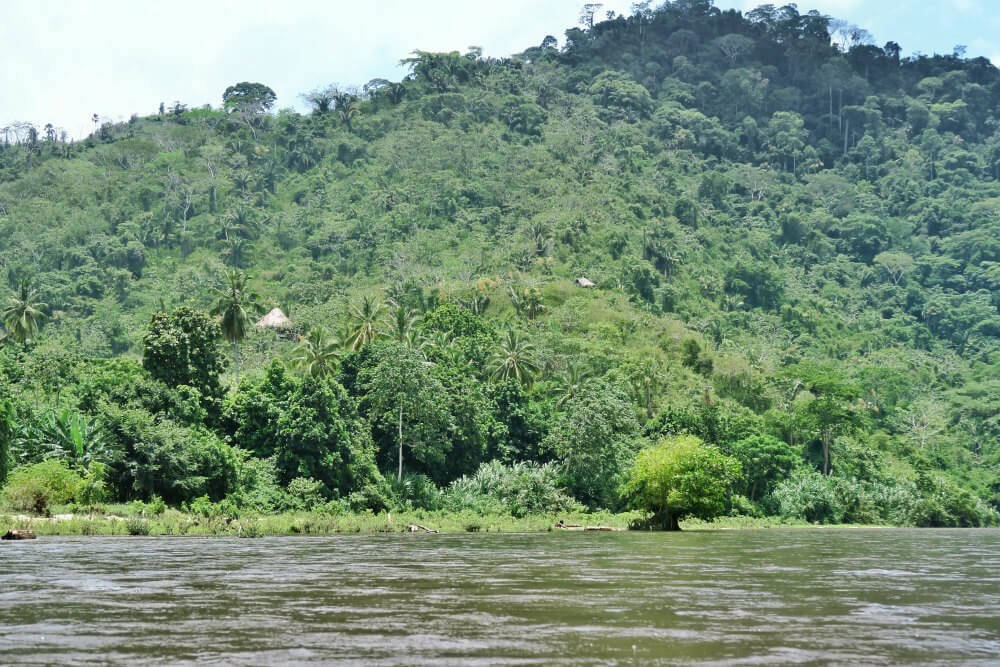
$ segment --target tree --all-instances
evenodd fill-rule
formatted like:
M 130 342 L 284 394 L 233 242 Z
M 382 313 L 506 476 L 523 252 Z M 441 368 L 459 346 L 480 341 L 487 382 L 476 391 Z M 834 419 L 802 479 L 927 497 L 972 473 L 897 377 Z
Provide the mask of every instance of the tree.
M 646 361 L 629 366 L 625 371 L 631 397 L 645 410 L 647 419 L 653 418 L 653 410 L 658 396 L 666 378 L 659 365 L 651 361 Z
M 860 389 L 846 382 L 840 373 L 830 366 L 804 363 L 789 367 L 784 371 L 785 375 L 800 380 L 800 386 L 809 392 L 811 399 L 800 404 L 796 412 L 796 421 L 801 429 L 813 433 L 819 437 L 822 450 L 822 471 L 825 476 L 831 473 L 830 455 L 831 444 L 836 436 L 854 429 L 860 424 L 861 416 L 856 402 L 860 396 Z
M 404 448 L 408 447 L 418 460 L 426 462 L 441 462 L 452 445 L 446 435 L 451 426 L 451 417 L 443 402 L 446 394 L 442 385 L 430 372 L 429 365 L 415 351 L 395 343 L 383 343 L 372 350 L 372 362 L 360 371 L 358 381 L 365 395 L 361 407 L 366 408 L 372 422 L 388 429 L 395 428 L 398 451 L 397 479 L 401 481 L 403 472 Z M 404 439 L 404 425 L 408 427 Z
M 592 375 L 591 370 L 577 363 L 570 363 L 562 374 L 558 378 L 557 393 L 560 395 L 555 404 L 556 408 L 563 408 L 569 402 L 575 399 L 583 388 L 584 384 Z
M 242 82 L 228 87 L 223 94 L 223 107 L 228 111 L 236 111 L 257 114 L 265 113 L 272 107 L 276 100 L 276 95 L 271 88 L 261 83 Z
M 218 322 L 203 312 L 187 307 L 182 307 L 170 313 L 158 312 L 153 315 L 146 335 L 143 340 L 144 349 L 142 363 L 144 368 L 155 378 L 174 388 L 183 385 L 195 388 L 207 399 L 220 398 L 222 393 L 219 378 L 224 365 L 216 341 L 223 335 Z
M 914 261 L 911 255 L 901 252 L 891 252 L 887 251 L 880 253 L 874 257 L 874 263 L 881 267 L 892 281 L 894 285 L 898 285 L 906 274 L 914 266 Z
M 0 487 L 2 487 L 6 479 L 8 468 L 10 452 L 14 436 L 14 412 L 13 407 L 7 399 L 0 399 Z
M 746 36 L 738 34 L 728 34 L 714 40 L 715 46 L 729 59 L 731 64 L 735 64 L 736 60 L 742 55 L 750 51 L 754 45 L 754 41 Z
M 353 322 L 351 335 L 348 342 L 352 350 L 356 351 L 365 345 L 374 341 L 378 335 L 380 319 L 386 306 L 374 297 L 365 295 L 360 303 L 352 307 L 351 318 Z
M 305 337 L 300 337 L 300 342 L 292 354 L 293 363 L 307 374 L 313 377 L 326 377 L 334 372 L 343 349 L 343 343 L 334 336 L 328 336 L 321 327 L 313 327 Z
M 47 316 L 41 311 L 49 306 L 45 303 L 37 300 L 39 291 L 31 288 L 28 280 L 21 280 L 18 285 L 18 289 L 11 293 L 10 304 L 1 314 L 7 337 L 21 344 L 36 339 Z
M 530 386 L 540 369 L 535 354 L 535 347 L 518 333 L 512 329 L 508 329 L 502 336 L 498 346 L 492 357 L 493 369 L 492 379 L 503 381 L 513 379 L 524 386 Z
M 228 112 L 236 112 L 241 116 L 256 140 L 256 134 L 254 123 L 258 117 L 270 110 L 276 100 L 276 95 L 272 89 L 261 83 L 242 82 L 228 87 L 224 92 L 222 97 L 224 109 Z
M 729 449 L 733 457 L 739 461 L 742 466 L 742 487 L 744 495 L 750 500 L 755 501 L 769 494 L 776 484 L 786 477 L 801 461 L 801 448 L 790 445 L 770 435 L 763 435 L 739 440 L 729 445 Z
M 421 317 L 418 312 L 395 303 L 395 307 L 385 325 L 379 333 L 384 336 L 409 347 L 418 347 L 419 341 L 417 327 L 420 322 Z
M 794 112 L 780 111 L 773 114 L 768 124 L 767 131 L 768 146 L 774 159 L 781 163 L 783 170 L 789 167 L 788 161 L 791 157 L 791 171 L 795 170 L 798 158 L 805 147 L 808 134 L 801 116 Z
M 356 403 L 339 384 L 328 377 L 310 377 L 291 383 L 292 391 L 279 398 L 279 410 L 274 424 L 276 464 L 282 481 L 286 484 L 296 478 L 312 478 L 322 482 L 330 494 L 344 497 L 380 479 L 375 463 L 374 446 L 367 426 L 358 414 Z
M 344 99 L 337 104 L 337 110 L 339 118 L 344 122 L 347 127 L 348 132 L 353 132 L 352 120 L 361 115 L 361 107 L 354 95 L 350 95 L 348 99 Z
M 618 502 L 617 490 L 625 470 L 634 455 L 633 442 L 638 430 L 638 424 L 628 399 L 620 390 L 600 380 L 590 380 L 574 400 L 567 404 L 567 410 L 559 416 L 542 445 L 542 449 L 554 455 L 560 464 L 564 479 L 574 496 L 592 508 L 614 508 Z
M 649 115 L 653 105 L 652 99 L 647 89 L 635 81 L 626 73 L 614 71 L 606 71 L 597 76 L 588 91 L 599 104 L 617 111 L 627 119 L 632 120 Z
M 634 466 L 621 490 L 632 506 L 652 513 L 648 524 L 668 530 L 679 530 L 679 520 L 687 516 L 710 519 L 722 514 L 732 486 L 740 474 L 740 463 L 735 459 L 725 455 L 715 446 L 706 444 L 693 435 L 680 435 L 662 439 L 657 444 L 643 449 L 638 453 Z
M 221 329 L 227 341 L 233 344 L 234 350 L 236 384 L 239 384 L 239 344 L 245 339 L 253 324 L 252 318 L 260 313 L 257 295 L 249 285 L 249 277 L 241 271 L 231 270 L 225 274 L 225 285 L 223 289 L 214 289 L 219 298 L 211 314 L 221 317 Z
M 594 25 L 594 14 L 604 5 L 601 3 L 588 3 L 583 5 L 579 19 L 579 23 L 587 29 L 592 29 Z
M 321 115 L 328 113 L 333 109 L 336 95 L 338 91 L 335 85 L 331 85 L 320 88 L 317 88 L 301 95 L 302 99 L 311 106 L 314 114 Z

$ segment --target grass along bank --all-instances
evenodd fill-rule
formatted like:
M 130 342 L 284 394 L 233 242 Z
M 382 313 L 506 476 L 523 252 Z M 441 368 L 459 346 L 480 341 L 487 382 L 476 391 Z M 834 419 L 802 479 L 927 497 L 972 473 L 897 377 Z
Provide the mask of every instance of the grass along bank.
M 391 512 L 387 514 L 349 513 L 335 515 L 313 512 L 293 512 L 271 515 L 233 518 L 220 515 L 203 515 L 169 508 L 158 514 L 134 511 L 127 505 L 110 505 L 95 508 L 89 513 L 72 512 L 73 506 L 60 507 L 49 517 L 27 515 L 9 510 L 0 510 L 0 534 L 16 529 L 30 530 L 39 536 L 205 536 L 247 537 L 393 533 L 410 532 L 410 526 L 417 526 L 442 533 L 535 533 L 550 532 L 558 521 L 583 526 L 602 526 L 626 531 L 632 522 L 644 516 L 638 512 L 614 513 L 601 512 L 515 517 L 508 515 L 436 511 Z M 693 519 L 682 521 L 681 526 L 685 531 L 752 530 L 796 527 L 804 528 L 817 526 L 800 520 L 775 517 L 761 518 L 738 516 L 718 518 L 712 521 Z
M 333 515 L 311 512 L 292 512 L 273 515 L 234 518 L 221 515 L 202 515 L 169 508 L 157 514 L 129 512 L 127 505 L 103 507 L 90 513 L 55 512 L 49 517 L 35 516 L 11 512 L 0 513 L 0 533 L 15 529 L 30 530 L 41 536 L 227 536 L 242 537 L 390 533 L 409 532 L 412 525 L 443 533 L 484 532 L 524 533 L 549 531 L 558 521 L 585 526 L 604 526 L 620 530 L 627 529 L 631 521 L 639 517 L 639 513 L 578 513 L 558 515 L 531 515 L 519 518 L 508 515 L 484 515 L 460 512 L 417 511 L 398 513 L 350 513 Z

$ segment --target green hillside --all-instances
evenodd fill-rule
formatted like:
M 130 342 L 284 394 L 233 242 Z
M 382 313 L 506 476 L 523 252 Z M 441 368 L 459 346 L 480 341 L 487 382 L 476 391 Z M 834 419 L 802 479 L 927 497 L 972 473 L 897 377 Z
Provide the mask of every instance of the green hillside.
M 994 524 L 1000 504 L 1000 313 L 1000 71 L 984 59 L 950 55 L 903 57 L 898 43 L 874 46 L 864 31 L 820 15 L 767 5 L 745 14 L 717 10 L 709 0 L 677 0 L 568 30 L 563 49 L 551 37 L 507 60 L 484 59 L 474 46 L 466 54 L 413 52 L 403 81 L 374 80 L 357 89 L 320 88 L 305 94 L 313 113 L 276 110 L 267 85 L 234 84 L 218 109 L 169 104 L 158 114 L 100 127 L 84 141 L 64 142 L 50 127 L 11 126 L 0 149 L 0 279 L 11 291 L 0 373 L 0 458 L 21 488 L 60 459 L 98 498 L 213 502 L 231 513 L 326 505 L 339 511 L 411 507 L 529 512 L 638 506 L 660 517 L 776 514 L 814 521 L 943 525 Z M 251 324 L 277 306 L 291 319 L 291 329 L 276 331 Z M 247 308 L 251 326 L 216 306 L 258 295 Z

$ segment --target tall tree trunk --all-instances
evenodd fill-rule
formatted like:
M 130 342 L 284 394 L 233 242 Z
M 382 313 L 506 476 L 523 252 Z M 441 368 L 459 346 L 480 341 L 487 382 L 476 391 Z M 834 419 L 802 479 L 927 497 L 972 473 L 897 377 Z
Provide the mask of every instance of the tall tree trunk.
M 830 445 L 832 438 L 832 434 L 829 430 L 822 432 L 823 459 L 823 474 L 827 476 L 830 474 Z
M 402 429 L 403 407 L 401 403 L 399 409 L 398 432 L 399 451 L 398 456 L 398 468 L 397 481 L 401 481 L 403 469 L 403 433 Z
M 237 388 L 239 385 L 240 368 L 239 355 L 239 344 L 234 342 L 235 371 L 236 378 L 236 382 Z
M 829 120 L 831 132 L 833 128 L 833 98 L 832 83 L 829 87 Z

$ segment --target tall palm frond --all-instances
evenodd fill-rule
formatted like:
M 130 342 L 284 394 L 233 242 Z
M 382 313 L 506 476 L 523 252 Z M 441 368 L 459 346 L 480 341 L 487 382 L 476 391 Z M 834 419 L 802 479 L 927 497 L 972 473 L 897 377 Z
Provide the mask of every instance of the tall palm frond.
M 361 302 L 352 308 L 353 329 L 350 340 L 351 349 L 356 351 L 365 345 L 373 341 L 379 335 L 378 327 L 381 316 L 385 309 L 385 305 L 372 296 L 364 296 Z
M 333 373 L 339 361 L 343 347 L 342 342 L 335 336 L 329 336 L 321 327 L 315 327 L 309 331 L 305 337 L 300 338 L 300 343 L 294 350 L 292 358 L 295 366 L 313 377 L 324 377 Z
M 504 380 L 513 379 L 525 386 L 530 386 L 541 369 L 537 360 L 535 347 L 520 336 L 516 331 L 509 329 L 504 334 L 492 358 L 494 369 L 492 376 L 495 379 Z
M 579 364 L 571 363 L 563 374 L 559 378 L 558 392 L 559 396 L 555 404 L 557 408 L 561 408 L 565 404 L 573 400 L 580 392 L 584 384 L 592 375 L 591 370 Z
M 380 330 L 380 334 L 393 339 L 409 347 L 419 346 L 419 336 L 416 328 L 421 318 L 420 314 L 415 311 L 394 303 L 395 307 L 390 313 L 384 325 Z
M 48 307 L 46 303 L 38 301 L 38 291 L 32 288 L 27 280 L 21 280 L 18 284 L 18 289 L 11 293 L 10 304 L 2 313 L 2 317 L 7 337 L 20 343 L 24 343 L 37 337 L 47 317 L 42 310 Z
M 260 313 L 261 309 L 257 295 L 249 285 L 249 277 L 241 271 L 231 270 L 225 273 L 225 284 L 223 288 L 213 290 L 220 296 L 211 313 L 222 318 L 220 323 L 225 339 L 234 345 L 236 381 L 239 382 L 239 345 L 247 336 L 253 325 L 252 318 Z

